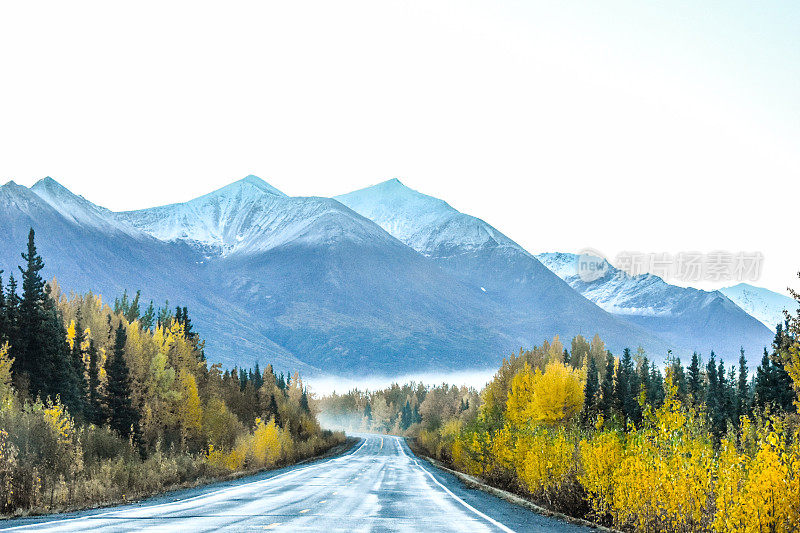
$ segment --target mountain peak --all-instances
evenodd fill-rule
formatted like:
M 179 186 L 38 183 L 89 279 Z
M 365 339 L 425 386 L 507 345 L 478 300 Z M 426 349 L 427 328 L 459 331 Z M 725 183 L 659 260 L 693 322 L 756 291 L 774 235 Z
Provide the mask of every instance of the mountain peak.
M 288 196 L 257 176 L 250 174 L 230 185 L 249 185 L 254 187 L 263 192 L 279 196 Z

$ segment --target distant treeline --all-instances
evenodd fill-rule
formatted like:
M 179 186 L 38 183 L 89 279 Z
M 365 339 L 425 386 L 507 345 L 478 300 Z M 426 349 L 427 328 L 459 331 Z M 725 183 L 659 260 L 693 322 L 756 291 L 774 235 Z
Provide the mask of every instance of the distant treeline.
M 31 510 L 44 511 L 127 499 L 230 472 L 267 467 L 315 454 L 341 441 L 344 436 L 321 430 L 299 376 L 276 375 L 272 367 L 224 370 L 218 365 L 207 366 L 202 341 L 194 330 L 187 307 L 155 309 L 152 303 L 141 312 L 138 291 L 132 299 L 125 293 L 110 307 L 94 294 L 64 296 L 55 282 L 45 283 L 40 274 L 45 262 L 37 253 L 32 229 L 20 269 L 21 291 L 13 271 L 5 285 L 0 275 L 0 511 L 6 513 Z

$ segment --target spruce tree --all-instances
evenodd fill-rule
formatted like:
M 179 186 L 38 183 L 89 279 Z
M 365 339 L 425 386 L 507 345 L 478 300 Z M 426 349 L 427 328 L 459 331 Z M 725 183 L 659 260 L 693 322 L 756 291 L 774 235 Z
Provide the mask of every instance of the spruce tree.
M 701 402 L 703 397 L 702 384 L 702 379 L 700 369 L 700 363 L 698 354 L 694 351 L 692 358 L 691 363 L 688 369 L 688 377 L 687 382 L 689 399 L 693 407 L 697 407 Z
M 599 377 L 597 368 L 593 358 L 589 358 L 589 364 L 587 372 L 587 380 L 584 389 L 584 402 L 581 414 L 581 418 L 584 424 L 589 424 L 597 413 L 598 407 L 598 395 L 600 388 Z
M 652 391 L 648 401 L 656 408 L 662 407 L 665 398 L 664 381 L 661 371 L 656 366 L 655 362 L 651 363 L 650 379 Z
M 49 393 L 48 373 L 54 370 L 47 367 L 46 363 L 44 322 L 46 318 L 44 311 L 45 294 L 44 290 L 45 284 L 39 272 L 45 267 L 42 258 L 38 255 L 35 245 L 33 227 L 29 232 L 27 252 L 21 255 L 25 263 L 25 268 L 19 267 L 22 274 L 22 295 L 19 307 L 19 335 L 12 354 L 14 358 L 13 368 L 18 390 L 26 390 L 31 397 Z
M 748 369 L 743 347 L 740 352 L 738 375 L 736 399 L 736 414 L 737 424 L 742 416 L 749 416 L 750 412 L 750 402 L 748 382 Z
M 614 403 L 614 385 L 615 361 L 611 352 L 607 352 L 606 359 L 605 371 L 600 388 L 599 411 L 602 413 L 605 420 L 610 420 Z
M 90 422 L 100 427 L 106 420 L 103 408 L 102 399 L 102 395 L 100 390 L 99 367 L 99 354 L 93 340 L 89 340 L 88 357 L 89 361 L 88 370 L 88 405 L 86 418 Z
M 155 324 L 155 320 L 156 314 L 154 306 L 153 301 L 151 300 L 148 307 L 145 312 L 142 316 L 140 320 L 140 325 L 143 330 L 151 331 Z
M 138 444 L 139 436 L 139 414 L 133 406 L 131 395 L 131 383 L 128 366 L 125 357 L 126 332 L 124 326 L 121 322 L 116 330 L 114 346 L 112 356 L 106 361 L 107 387 L 107 394 L 106 403 L 108 407 L 108 418 L 110 428 L 124 438 L 130 438 L 133 442 Z
M 636 423 L 638 416 L 638 404 L 633 392 L 637 387 L 637 378 L 634 369 L 630 349 L 625 348 L 617 370 L 614 382 L 614 396 L 615 400 L 614 404 L 617 411 L 621 414 L 623 421 L 623 427 L 627 428 L 627 424 L 629 420 Z
M 410 403 L 407 399 L 401 411 L 400 422 L 400 429 L 405 430 L 409 428 L 412 423 L 412 412 Z M 463 406 L 463 399 L 462 404 Z
M 79 311 L 76 319 L 75 330 L 75 335 L 71 350 L 70 367 L 75 396 L 75 410 L 73 414 L 80 418 L 88 419 L 89 410 L 88 401 L 88 387 L 86 377 L 86 367 L 84 361 L 84 353 L 85 336 Z
M 140 317 L 140 308 L 139 304 L 141 292 L 142 291 L 138 290 L 137 291 L 134 298 L 127 307 L 124 311 L 125 318 L 128 322 L 132 322 L 137 321 Z
M 2 274 L 4 271 L 0 268 L 0 346 L 3 346 L 8 340 L 8 327 L 6 321 L 6 308 L 4 287 L 3 283 Z

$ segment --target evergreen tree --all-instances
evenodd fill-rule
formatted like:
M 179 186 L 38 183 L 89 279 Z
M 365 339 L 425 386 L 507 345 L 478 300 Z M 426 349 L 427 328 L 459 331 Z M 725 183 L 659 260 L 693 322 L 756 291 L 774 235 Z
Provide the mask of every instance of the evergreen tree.
M 700 363 L 698 354 L 694 351 L 692 358 L 691 363 L 688 369 L 688 377 L 687 381 L 689 400 L 693 407 L 697 407 L 701 402 L 703 397 L 702 382 L 702 378 L 700 370 Z
M 168 300 L 164 303 L 164 307 L 159 308 L 157 316 L 157 327 L 162 328 L 167 328 L 171 326 L 173 319 Z
M 3 283 L 2 274 L 4 271 L 0 268 L 0 346 L 3 346 L 8 340 L 9 329 L 7 323 L 6 300 Z
M 615 361 L 611 352 L 607 352 L 605 370 L 602 382 L 600 388 L 600 398 L 598 406 L 605 420 L 610 420 L 614 403 L 614 385 Z
M 708 363 L 706 369 L 707 386 L 706 391 L 706 414 L 714 441 L 717 445 L 725 431 L 725 420 L 723 394 L 722 386 L 721 386 L 715 357 L 715 353 L 711 351 Z
M 650 404 L 657 408 L 662 406 L 665 398 L 664 381 L 661 371 L 656 366 L 655 362 L 651 362 L 651 367 L 650 376 L 651 390 L 648 400 Z
M 589 358 L 589 364 L 587 372 L 587 380 L 584 389 L 584 402 L 581 415 L 581 418 L 584 424 L 590 423 L 594 416 L 596 416 L 598 408 L 598 395 L 600 390 L 599 375 L 595 362 L 593 358 Z
M 75 333 L 71 350 L 70 367 L 75 396 L 75 411 L 71 412 L 76 416 L 82 418 L 88 418 L 89 411 L 88 400 L 88 387 L 86 377 L 86 368 L 84 360 L 84 354 L 85 334 L 82 326 L 80 312 L 80 310 L 77 315 L 75 327 Z
M 105 423 L 105 417 L 103 409 L 99 375 L 99 354 L 97 349 L 93 340 L 89 340 L 88 357 L 89 361 L 88 370 L 88 398 L 87 415 L 86 417 L 89 422 L 99 426 Z
M 310 413 L 310 407 L 307 394 L 307 390 L 303 389 L 300 399 L 300 407 L 302 411 L 306 413 Z
M 17 390 L 26 391 L 32 397 L 49 393 L 48 373 L 56 369 L 47 368 L 46 361 L 44 324 L 45 320 L 44 305 L 45 299 L 44 282 L 39 272 L 45 267 L 42 258 L 38 255 L 35 245 L 33 227 L 29 232 L 27 253 L 23 253 L 22 257 L 26 264 L 25 268 L 19 267 L 22 274 L 22 295 L 19 307 L 19 336 L 12 352 L 14 359 L 13 370 L 17 383 Z
M 189 318 L 188 311 L 187 307 L 182 307 L 182 323 L 184 327 L 184 336 L 188 339 L 193 339 L 195 335 L 194 333 L 191 319 Z
M 736 416 L 737 424 L 742 416 L 748 416 L 750 413 L 750 405 L 751 401 L 749 395 L 747 361 L 746 361 L 744 349 L 742 348 L 740 352 L 738 375 L 736 398 Z
M 363 417 L 367 420 L 368 424 L 372 422 L 372 410 L 371 405 L 369 401 L 367 401 L 364 408 Z
M 406 430 L 411 426 L 412 422 L 412 412 L 410 403 L 407 399 L 401 411 L 400 422 L 400 430 Z M 463 399 L 462 402 L 463 405 Z
M 154 306 L 153 301 L 151 300 L 148 307 L 145 312 L 142 316 L 140 320 L 140 325 L 143 330 L 151 331 L 155 323 L 156 314 Z
M 637 368 L 639 390 L 637 396 L 644 394 L 644 404 L 652 404 L 651 399 L 654 395 L 652 387 L 649 362 L 647 357 L 643 356 Z
M 138 289 L 134 298 L 127 307 L 124 312 L 125 319 L 129 322 L 133 322 L 139 319 L 140 315 L 140 308 L 139 304 L 141 292 Z
M 130 438 L 133 442 L 138 444 L 139 438 L 139 414 L 132 405 L 131 392 L 131 383 L 128 366 L 124 356 L 127 337 L 124 325 L 120 323 L 116 330 L 115 340 L 112 355 L 106 362 L 107 386 L 107 399 L 109 426 L 121 436 L 125 438 Z
M 623 425 L 627 430 L 627 423 L 629 420 L 636 423 L 638 418 L 638 404 L 634 392 L 637 388 L 637 381 L 634 369 L 630 349 L 625 348 L 617 370 L 614 382 L 615 409 L 621 414 L 623 421 Z

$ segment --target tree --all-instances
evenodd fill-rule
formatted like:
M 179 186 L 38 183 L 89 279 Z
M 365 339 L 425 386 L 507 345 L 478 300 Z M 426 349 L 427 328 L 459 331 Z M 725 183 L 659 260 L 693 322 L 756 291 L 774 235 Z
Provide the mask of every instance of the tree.
M 72 382 L 71 386 L 74 390 L 75 398 L 72 414 L 80 418 L 86 418 L 89 411 L 88 402 L 88 387 L 86 377 L 86 366 L 84 361 L 85 334 L 81 321 L 80 309 L 77 314 L 76 321 L 72 323 L 68 333 L 68 337 L 71 343 L 70 350 L 70 364 L 71 378 Z
M 736 394 L 736 417 L 737 425 L 742 416 L 746 416 L 750 414 L 750 402 L 748 382 L 748 369 L 744 349 L 741 348 L 740 353 L 737 385 Z
M 593 357 L 589 357 L 587 376 L 587 380 L 584 389 L 584 399 L 583 408 L 581 414 L 581 418 L 584 424 L 588 424 L 597 413 L 598 409 L 598 396 L 600 389 L 599 377 L 597 368 Z
M 153 301 L 151 300 L 148 307 L 145 312 L 140 319 L 140 325 L 144 330 L 151 331 L 155 323 L 156 314 L 154 306 Z
M 126 332 L 124 324 L 120 323 L 116 329 L 115 340 L 112 355 L 106 362 L 107 386 L 107 399 L 109 426 L 121 436 L 125 438 L 130 438 L 133 442 L 138 444 L 139 438 L 139 413 L 133 408 L 131 396 L 131 383 L 128 366 L 125 357 Z
M 88 370 L 88 398 L 87 415 L 86 417 L 89 422 L 99 426 L 105 423 L 105 416 L 102 401 L 102 395 L 100 389 L 99 364 L 99 355 L 94 340 L 89 340 L 88 357 L 89 361 Z
M 45 366 L 46 355 L 44 351 L 44 318 L 45 284 L 39 272 L 45 267 L 42 258 L 38 255 L 35 245 L 33 227 L 29 231 L 27 253 L 23 253 L 22 257 L 26 264 L 25 268 L 19 266 L 22 276 L 22 296 L 19 305 L 19 336 L 12 348 L 14 359 L 14 371 L 18 390 L 26 391 L 31 397 L 35 397 L 46 391 L 47 387 L 48 370 Z
M 610 420 L 614 403 L 614 386 L 615 364 L 615 359 L 609 350 L 606 355 L 606 362 L 604 375 L 600 388 L 599 410 L 606 420 Z
M 629 348 L 625 348 L 617 370 L 614 382 L 614 406 L 623 418 L 623 427 L 627 427 L 627 422 L 630 420 L 637 423 L 639 410 L 634 392 L 638 389 L 638 381 L 634 372 L 632 356 Z
M 689 400 L 692 406 L 696 407 L 701 403 L 703 396 L 702 383 L 702 379 L 700 371 L 700 365 L 698 353 L 694 351 L 688 371 L 688 377 L 687 381 Z
M 401 411 L 400 424 L 400 429 L 405 430 L 409 428 L 413 422 L 413 416 L 410 403 L 407 399 Z

